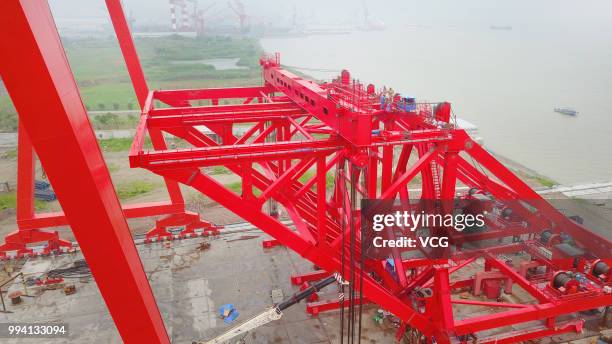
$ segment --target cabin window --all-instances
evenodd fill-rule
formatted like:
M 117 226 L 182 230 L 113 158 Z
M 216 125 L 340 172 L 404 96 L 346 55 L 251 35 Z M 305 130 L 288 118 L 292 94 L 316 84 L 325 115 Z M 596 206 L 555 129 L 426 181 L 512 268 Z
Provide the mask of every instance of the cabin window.
M 325 107 L 323 107 L 323 112 L 326 116 L 328 113 L 328 109 Z

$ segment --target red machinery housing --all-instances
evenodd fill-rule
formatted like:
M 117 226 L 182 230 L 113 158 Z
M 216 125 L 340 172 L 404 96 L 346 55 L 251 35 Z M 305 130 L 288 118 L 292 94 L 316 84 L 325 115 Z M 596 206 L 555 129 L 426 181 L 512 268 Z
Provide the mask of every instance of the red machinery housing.
M 399 97 L 382 98 L 373 85 L 364 85 L 344 71 L 337 80 L 320 84 L 295 75 L 281 67 L 279 55 L 261 58 L 263 85 L 253 87 L 148 91 L 119 1 L 106 0 L 136 92 L 142 104 L 142 114 L 129 158 L 132 167 L 145 168 L 169 181 L 193 187 L 325 270 L 306 276 L 296 276 L 296 281 L 338 272 L 351 282 L 351 287 L 364 293 L 359 302 L 372 302 L 396 315 L 402 322 L 398 336 L 416 333 L 417 341 L 448 343 L 453 342 L 510 343 L 582 329 L 583 319 L 559 317 L 612 304 L 609 281 L 611 242 L 561 214 L 455 124 L 449 103 L 405 105 Z M 474 189 L 476 194 L 484 195 L 504 210 L 488 219 L 486 231 L 452 233 L 451 240 L 457 250 L 451 258 L 404 258 L 411 250 L 393 250 L 388 258 L 375 259 L 361 254 L 361 236 L 358 230 L 361 199 L 410 201 L 416 199 L 445 202 L 455 199 L 458 183 Z M 112 273 L 130 286 L 131 305 L 121 305 L 125 299 L 105 264 L 99 248 L 82 226 L 86 223 L 74 202 L 77 198 L 54 165 L 62 150 L 43 145 L 41 124 L 28 115 L 32 110 L 25 89 L 19 86 L 18 74 L 2 69 L 12 96 L 29 133 L 50 169 L 51 180 L 65 209 L 77 236 L 124 341 L 138 342 L 139 335 L 149 342 L 168 342 L 153 306 L 150 290 L 142 287 L 143 272 L 134 259 L 134 250 L 107 231 L 111 229 L 125 237 L 126 227 L 117 221 L 99 229 L 103 239 L 113 243 L 104 253 L 116 257 L 116 266 L 131 268 Z M 40 29 L 52 21 L 27 21 L 27 17 L 50 19 L 48 8 L 37 7 L 24 0 L 24 4 L 12 4 L 2 19 L 19 23 L 12 35 L 2 35 L 8 41 L 22 34 L 25 39 L 13 42 L 20 48 L 14 52 L 25 56 L 30 44 L 63 63 L 46 65 L 35 53 L 29 63 L 42 68 L 32 69 L 46 81 L 67 74 L 57 36 Z M 517 286 L 530 295 L 534 302 L 526 304 L 453 298 L 453 291 L 476 286 L 483 280 L 486 295 L 496 297 L 495 288 Z M 209 166 L 223 166 L 241 178 L 241 191 L 235 192 L 201 170 Z M 69 83 L 60 85 L 41 82 L 41 90 L 53 95 L 53 105 L 74 102 L 75 87 Z M 92 193 L 91 213 L 107 220 L 110 212 L 117 218 L 116 200 L 105 196 L 109 193 Z M 162 144 L 155 145 L 151 151 L 144 149 L 145 136 L 160 137 L 163 131 L 190 143 L 191 148 L 170 150 Z M 493 307 L 501 311 L 467 318 L 456 316 L 453 305 Z M 564 241 L 542 239 L 545 232 L 574 239 L 572 245 L 586 252 L 582 257 L 568 256 Z M 265 210 L 265 203 L 274 200 L 294 224 L 290 227 Z M 472 278 L 453 279 L 462 269 L 484 260 L 484 272 Z M 71 133 L 91 146 L 95 140 L 70 126 L 57 127 Z M 477 242 L 493 239 L 497 242 L 496 246 L 461 248 L 466 241 Z M 517 268 L 508 255 L 521 251 L 531 257 Z M 73 120 L 76 110 L 53 107 L 54 113 Z M 107 183 L 92 177 L 91 190 L 106 190 Z M 411 191 L 408 186 L 419 175 L 419 192 Z M 194 100 L 209 100 L 209 106 L 191 106 Z M 536 322 L 518 332 L 509 326 Z M 80 165 L 87 178 L 94 176 L 94 169 L 85 169 Z M 492 330 L 508 328 L 503 335 L 493 334 Z M 348 254 L 360 264 L 346 264 Z M 75 157 L 89 157 L 76 149 Z M 386 267 L 393 260 L 393 272 Z M 62 138 L 72 144 L 71 136 Z M 323 304 L 320 309 L 334 308 Z

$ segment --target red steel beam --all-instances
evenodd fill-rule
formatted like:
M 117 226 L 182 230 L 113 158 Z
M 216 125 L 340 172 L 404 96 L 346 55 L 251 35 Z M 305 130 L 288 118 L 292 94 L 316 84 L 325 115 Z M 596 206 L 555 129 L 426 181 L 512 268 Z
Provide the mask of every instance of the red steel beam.
M 330 154 L 343 148 L 340 142 L 336 140 L 320 140 L 316 141 L 289 141 L 231 146 L 221 146 L 173 151 L 156 151 L 130 156 L 131 167 L 139 167 L 159 169 L 172 169 L 178 167 L 198 167 L 225 164 L 238 164 L 246 161 L 287 158 L 297 159 L 322 154 Z
M 565 314 L 569 314 L 612 304 L 612 295 L 602 295 L 602 296 L 576 300 L 569 300 L 556 303 L 551 303 L 535 305 L 529 305 L 525 308 L 475 317 L 459 321 L 455 323 L 455 330 L 458 335 L 464 335 L 493 328 L 499 328 L 515 324 L 537 320 L 552 318 Z
M 333 101 L 328 98 L 328 91 L 317 84 L 302 78 L 286 70 L 274 65 L 264 64 L 263 75 L 266 83 L 281 91 L 297 104 L 337 131 L 342 136 L 350 142 L 358 146 L 365 146 L 369 145 L 371 139 L 372 121 L 372 115 L 367 113 L 343 113 L 342 110 L 338 109 Z
M 556 336 L 564 333 L 573 332 L 580 333 L 582 331 L 584 320 L 573 320 L 559 324 L 555 325 L 557 326 L 551 328 L 543 327 L 539 329 L 534 329 L 505 333 L 501 336 L 493 336 L 488 338 L 478 339 L 478 342 L 482 344 L 507 344 L 523 342 L 528 342 L 531 340 L 539 338 Z
M 184 213 L 184 207 L 179 204 L 173 204 L 170 202 L 151 202 L 149 203 L 141 203 L 124 205 L 122 209 L 125 217 L 129 219 L 172 214 Z M 66 226 L 70 223 L 63 212 L 52 213 L 36 214 L 34 217 L 17 220 L 18 226 L 21 230 Z
M 172 127 L 179 127 L 187 125 L 197 126 L 198 125 L 205 125 L 211 123 L 220 123 L 224 122 L 239 123 L 244 123 L 260 121 L 272 121 L 287 120 L 291 121 L 291 117 L 296 116 L 300 116 L 304 114 L 303 110 L 299 108 L 285 108 L 287 109 L 269 110 L 264 110 L 252 109 L 241 111 L 229 112 L 225 112 L 221 110 L 219 112 L 202 114 L 177 115 L 163 116 L 155 115 L 147 120 L 148 128 L 157 127 L 165 128 Z
M 165 117 L 185 115 L 198 114 L 230 113 L 237 113 L 249 111 L 268 111 L 279 110 L 298 109 L 303 110 L 292 102 L 277 102 L 275 103 L 264 103 L 242 104 L 219 105 L 209 106 L 178 107 L 164 108 L 155 108 L 148 112 L 153 117 Z M 154 92 L 154 98 L 159 95 L 159 92 Z
M 177 101 L 192 100 L 209 99 L 240 98 L 260 97 L 262 93 L 267 94 L 274 91 L 271 87 L 265 86 L 255 86 L 253 87 L 216 88 L 198 89 L 168 90 L 155 91 L 156 98 L 157 98 L 164 102 L 169 101 Z
M 17 211 L 16 215 L 17 221 L 33 218 L 35 216 L 34 193 L 35 167 L 35 161 L 34 152 L 30 141 L 23 127 L 20 122 L 18 129 L 18 142 L 17 195 Z
M 0 38 L 2 42 L 0 53 L 0 73 L 20 117 L 20 121 L 28 135 L 52 183 L 67 217 L 123 341 L 127 343 L 169 343 L 169 339 L 116 194 L 109 174 L 64 52 L 48 3 L 40 0 L 7 0 L 0 3 Z M 44 117 L 39 114 L 44 106 Z
M 343 308 L 349 308 L 349 302 L 344 302 L 342 303 L 338 300 L 325 300 L 323 301 L 310 302 L 306 304 L 306 312 L 311 315 L 316 316 L 320 313 Z M 354 305 L 366 305 L 372 303 L 366 299 L 362 299 L 357 297 L 354 301 Z
M 521 304 L 508 303 L 498 302 L 493 302 L 474 300 L 451 299 L 451 303 L 454 304 L 468 305 L 475 306 L 498 307 L 505 308 L 525 308 L 528 306 Z
M 294 285 L 298 285 L 298 286 L 305 282 L 311 282 L 320 280 L 327 277 L 331 275 L 332 274 L 324 270 L 317 270 L 308 273 L 292 275 L 291 278 L 291 283 Z

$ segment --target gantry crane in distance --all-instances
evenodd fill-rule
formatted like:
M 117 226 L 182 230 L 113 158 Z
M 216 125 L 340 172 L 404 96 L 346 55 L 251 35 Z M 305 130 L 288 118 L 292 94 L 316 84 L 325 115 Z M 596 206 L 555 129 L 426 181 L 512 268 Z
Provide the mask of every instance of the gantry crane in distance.
M 203 36 L 206 32 L 206 28 L 207 22 L 209 17 L 205 16 L 215 4 L 214 2 L 210 4 L 203 9 L 197 9 L 197 2 L 194 2 L 194 27 L 196 32 L 198 36 Z
M 233 12 L 235 13 L 239 20 L 239 27 L 240 33 L 246 33 L 248 32 L 248 28 L 246 22 L 248 17 L 243 3 L 239 0 L 234 0 L 232 1 L 228 1 L 228 5 Z
M 130 154 L 130 166 L 143 168 L 196 189 L 258 227 L 330 274 L 340 272 L 351 284 L 350 289 L 362 291 L 364 301 L 375 303 L 403 320 L 397 338 L 408 331 L 424 341 L 442 343 L 471 341 L 509 343 L 582 329 L 582 319 L 558 320 L 561 316 L 612 304 L 610 272 L 611 242 L 562 214 L 453 123 L 450 103 L 405 105 L 400 96 L 384 99 L 374 85 L 363 85 L 346 70 L 332 82 L 319 84 L 284 70 L 277 54 L 261 58 L 263 85 L 254 87 L 153 91 L 149 94 Z M 371 257 L 361 253 L 364 234 L 357 230 L 361 199 L 411 201 L 407 185 L 417 175 L 421 176 L 420 200 L 446 201 L 455 199 L 457 182 L 471 187 L 462 199 L 486 198 L 498 211 L 491 212 L 486 231 L 451 233 L 453 256 L 404 258 L 409 249 L 395 250 L 387 257 Z M 462 269 L 475 263 L 476 259 L 484 259 L 484 274 L 492 271 L 510 285 L 515 284 L 530 294 L 536 304 L 519 304 L 453 299 L 452 291 L 474 284 L 476 277 L 455 281 L 450 278 Z M 177 136 L 194 146 L 188 149 L 144 151 L 143 146 L 147 130 L 159 130 Z M 200 169 L 208 166 L 223 166 L 242 179 L 241 190 L 235 193 Z M 453 305 L 494 307 L 503 311 L 467 318 L 455 319 Z M 266 213 L 263 206 L 271 198 L 278 202 L 293 222 L 295 230 Z M 519 252 L 530 253 L 529 269 L 516 269 L 506 256 Z M 537 320 L 533 327 L 513 332 L 509 326 Z M 466 242 L 484 242 L 493 239 L 497 245 L 467 247 Z M 570 255 L 566 246 L 568 237 L 581 255 Z M 218 141 L 198 130 L 198 126 L 205 126 L 218 136 Z M 509 328 L 505 335 L 487 336 L 491 329 Z M 190 106 L 194 100 L 210 100 L 210 106 Z M 545 270 L 544 277 L 527 273 L 538 267 Z M 385 268 L 386 259 L 394 260 L 394 272 Z M 328 174 L 334 179 L 332 191 L 327 190 Z M 237 135 L 236 126 L 249 126 Z M 156 102 L 163 102 L 167 107 L 155 107 Z M 221 99 L 232 105 L 218 105 Z M 587 278 L 578 282 L 577 275 Z

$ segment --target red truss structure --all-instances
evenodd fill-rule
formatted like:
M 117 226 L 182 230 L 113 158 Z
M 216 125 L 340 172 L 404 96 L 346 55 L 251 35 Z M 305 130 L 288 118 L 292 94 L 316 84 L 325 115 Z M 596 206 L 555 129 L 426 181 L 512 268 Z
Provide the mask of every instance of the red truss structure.
M 44 255 L 64 252 L 72 250 L 72 243 L 59 237 L 59 233 L 51 228 L 69 225 L 68 219 L 63 212 L 51 213 L 36 213 L 34 200 L 35 168 L 36 161 L 33 147 L 23 128 L 19 125 L 18 140 L 18 170 L 17 193 L 17 229 L 5 237 L 4 244 L 0 244 L 0 259 L 9 257 L 10 252 L 14 252 L 16 258 L 38 254 Z M 171 199 L 166 202 L 139 203 L 124 205 L 123 210 L 126 218 L 139 218 L 164 215 L 146 235 L 146 240 L 164 239 L 174 237 L 169 227 L 178 227 L 182 228 L 176 236 L 185 237 L 201 234 L 205 235 L 218 233 L 220 227 L 200 219 L 200 215 L 186 210 L 184 200 L 180 190 L 175 182 L 167 181 L 166 186 Z M 166 144 L 162 136 L 155 137 L 156 144 Z M 41 251 L 35 252 L 33 247 L 43 245 Z
M 261 58 L 263 85 L 255 87 L 154 91 L 149 93 L 130 155 L 131 166 L 145 168 L 163 177 L 193 187 L 256 226 L 329 273 L 341 271 L 348 280 L 351 273 L 363 274 L 363 280 L 354 280 L 354 288 L 362 290 L 364 298 L 391 312 L 403 321 L 400 337 L 409 329 L 430 342 L 472 341 L 475 337 L 480 342 L 513 342 L 581 329 L 583 321 L 556 322 L 561 315 L 612 304 L 607 275 L 607 260 L 600 260 L 602 274 L 585 272 L 592 284 L 585 290 L 569 292 L 566 285 L 573 278 L 556 274 L 592 269 L 598 258 L 610 258 L 611 243 L 564 216 L 454 124 L 449 103 L 408 105 L 400 97 L 385 101 L 371 84 L 366 86 L 351 78 L 346 70 L 333 82 L 320 84 L 300 77 L 281 67 L 278 55 Z M 457 253 L 452 259 L 404 259 L 399 248 L 390 255 L 398 272 L 395 277 L 385 267 L 386 260 L 361 257 L 359 233 L 351 247 L 348 237 L 359 221 L 359 198 L 410 201 L 408 185 L 417 175 L 421 176 L 420 198 L 430 200 L 453 200 L 458 182 L 473 188 L 469 196 L 483 195 L 509 207 L 521 218 L 521 222 L 488 221 L 488 230 L 480 233 L 454 233 L 452 239 L 458 247 L 463 240 L 522 238 L 519 242 Z M 450 296 L 453 290 L 471 286 L 489 279 L 498 279 L 518 285 L 531 295 L 537 303 L 528 305 L 455 299 Z M 577 266 L 541 236 L 545 230 L 546 235 L 569 235 L 594 254 Z M 142 148 L 148 130 L 162 131 L 180 138 L 192 146 L 188 149 L 147 151 Z M 512 268 L 502 256 L 517 252 L 532 253 L 532 267 L 545 266 L 548 283 Z M 234 192 L 201 170 L 211 166 L 223 166 L 241 178 L 241 191 Z M 473 318 L 455 319 L 452 308 L 455 304 L 498 307 L 507 311 Z M 485 260 L 484 273 L 467 280 L 451 281 L 451 274 L 473 263 L 478 257 Z M 541 319 L 541 326 L 487 339 L 488 330 Z M 285 225 L 266 212 L 265 203 L 271 200 L 279 202 L 294 226 Z M 343 256 L 353 255 L 363 268 L 343 262 Z M 196 100 L 209 100 L 209 106 L 190 106 Z M 318 304 L 318 311 L 342 306 Z
M 44 244 L 44 248 L 38 253 L 45 254 L 55 253 L 69 250 L 73 244 L 59 238 L 59 233 L 51 228 L 69 225 L 69 221 L 63 212 L 38 214 L 35 210 L 34 195 L 35 168 L 36 164 L 34 149 L 25 131 L 20 124 L 18 135 L 18 168 L 17 191 L 17 230 L 5 236 L 5 243 L 0 245 L 0 258 L 6 258 L 9 252 L 16 252 L 16 257 L 34 255 L 33 246 Z M 123 210 L 126 218 L 140 218 L 163 215 L 146 235 L 146 241 L 161 239 L 199 235 L 217 234 L 222 227 L 201 219 L 199 215 L 185 209 L 185 201 L 176 181 L 164 180 L 169 196 L 169 201 L 162 202 L 140 203 L 124 205 Z M 140 106 L 144 105 L 148 92 L 148 87 L 135 51 L 129 28 L 120 3 L 115 1 L 108 1 L 107 5 L 128 68 Z M 159 149 L 166 149 L 166 141 L 162 135 L 151 131 L 150 135 L 152 145 Z M 180 232 L 175 236 L 168 228 L 180 227 Z
M 281 67 L 278 55 L 261 58 L 263 85 L 253 87 L 150 91 L 147 87 L 119 0 L 106 0 L 129 72 L 143 110 L 129 158 L 132 167 L 145 168 L 165 178 L 169 186 L 178 190 L 178 182 L 194 188 L 264 231 L 323 270 L 294 278 L 296 284 L 339 272 L 350 284 L 351 295 L 362 294 L 351 302 L 377 304 L 402 320 L 398 337 L 407 336 L 414 342 L 511 343 L 583 329 L 584 320 L 570 314 L 612 305 L 611 242 L 564 216 L 454 124 L 449 103 L 419 104 L 394 96 L 383 98 L 373 85 L 364 85 L 345 72 L 331 83 L 319 83 L 299 77 Z M 36 0 L 9 0 L 0 4 L 1 37 L 5 47 L 0 56 L 0 72 L 19 114 L 21 125 L 45 168 L 123 340 L 129 343 L 169 343 L 168 337 L 125 220 L 129 212 L 119 204 L 52 19 L 48 5 Z M 465 199 L 487 198 L 497 209 L 487 216 L 487 231 L 450 233 L 454 255 L 450 258 L 406 257 L 416 251 L 398 248 L 382 259 L 362 254 L 367 231 L 360 231 L 361 199 L 401 201 L 404 205 L 416 200 L 434 201 L 434 211 L 448 213 L 459 183 L 471 188 Z M 515 283 L 534 300 L 526 304 L 453 298 L 453 292 L 470 287 L 476 296 L 482 291 L 494 297 L 503 282 L 507 293 Z M 241 179 L 241 189 L 237 193 L 201 170 L 210 166 L 223 166 Z M 454 311 L 453 305 L 493 307 L 501 311 L 464 318 Z M 169 150 L 160 139 L 165 132 L 191 145 L 189 149 Z M 287 226 L 265 208 L 267 202 L 276 202 L 293 223 Z M 311 313 L 347 306 L 341 302 L 309 304 Z M 531 258 L 511 265 L 509 255 L 522 252 Z M 456 278 L 463 269 L 478 267 L 484 266 L 471 277 Z M 419 175 L 420 191 L 412 192 L 407 186 Z M 498 245 L 485 247 L 464 244 L 492 240 Z M 146 135 L 152 137 L 153 151 L 143 149 Z M 191 106 L 194 100 L 209 100 L 210 106 Z M 45 103 L 46 116 L 38 116 L 40 103 Z M 31 154 L 20 154 L 19 159 L 31 159 Z M 510 326 L 522 324 L 520 332 Z

